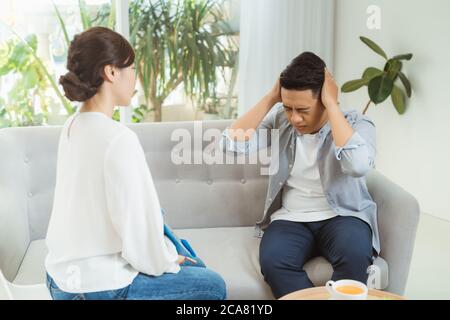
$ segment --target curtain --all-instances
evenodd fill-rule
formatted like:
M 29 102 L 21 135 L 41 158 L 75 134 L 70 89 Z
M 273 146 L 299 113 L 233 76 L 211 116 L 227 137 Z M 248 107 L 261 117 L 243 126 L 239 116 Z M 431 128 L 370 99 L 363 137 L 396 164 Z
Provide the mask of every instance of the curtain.
M 334 0 L 241 0 L 240 29 L 239 78 L 239 92 L 238 115 L 240 116 L 248 110 L 272 87 L 280 73 L 294 57 L 304 51 L 312 51 L 323 59 L 329 69 L 333 71 L 333 57 L 334 45 L 333 41 L 334 13 Z

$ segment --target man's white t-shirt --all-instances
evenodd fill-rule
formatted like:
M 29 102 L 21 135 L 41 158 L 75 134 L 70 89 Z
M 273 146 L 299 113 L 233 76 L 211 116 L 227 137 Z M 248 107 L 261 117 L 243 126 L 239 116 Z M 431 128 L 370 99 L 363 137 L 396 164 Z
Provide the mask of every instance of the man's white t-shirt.
M 331 208 L 324 193 L 319 172 L 317 158 L 320 145 L 320 141 L 319 134 L 302 134 L 296 133 L 296 151 L 294 165 L 289 177 L 282 190 L 282 207 L 271 215 L 271 221 L 278 220 L 285 220 L 299 222 L 311 222 L 320 221 L 332 218 L 337 215 Z

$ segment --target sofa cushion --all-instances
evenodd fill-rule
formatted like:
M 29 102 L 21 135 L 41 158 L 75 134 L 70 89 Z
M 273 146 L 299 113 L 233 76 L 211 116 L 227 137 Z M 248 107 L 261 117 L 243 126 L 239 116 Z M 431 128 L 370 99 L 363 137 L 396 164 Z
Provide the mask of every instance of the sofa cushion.
M 260 239 L 254 236 L 254 227 L 228 227 L 226 228 L 182 229 L 175 231 L 179 237 L 188 240 L 196 252 L 198 256 L 202 258 L 208 267 L 217 272 L 223 277 L 227 285 L 227 293 L 228 299 L 274 299 L 269 287 L 264 281 L 260 271 L 259 258 L 259 249 Z M 31 242 L 14 282 L 16 284 L 36 284 L 45 282 L 45 270 L 44 263 L 47 252 L 44 239 Z M 305 269 L 312 282 L 317 286 L 324 285 L 326 281 L 330 279 L 333 271 L 332 267 L 324 257 L 316 257 L 305 263 Z M 375 264 L 381 267 L 382 279 L 387 278 L 387 268 L 383 267 L 386 263 L 381 258 L 377 258 Z
M 188 240 L 192 247 L 209 268 L 220 274 L 225 280 L 227 287 L 227 299 L 274 299 L 270 288 L 264 281 L 260 271 L 259 258 L 259 247 L 260 239 L 254 236 L 254 227 L 236 227 L 230 228 L 225 228 L 186 229 L 180 230 L 176 230 L 177 235 L 181 238 Z
M 259 256 L 259 249 L 260 239 L 255 237 L 253 227 L 238 227 L 230 228 L 185 229 L 176 231 L 180 238 L 187 239 L 195 250 L 198 256 L 202 258 L 208 267 L 217 272 L 223 277 L 227 285 L 228 299 L 272 299 L 274 298 L 268 285 L 265 283 L 260 271 Z M 310 260 L 304 265 L 304 269 L 315 286 L 324 286 L 327 281 L 332 278 L 333 269 L 331 265 L 325 258 L 318 256 Z M 383 289 L 387 287 L 387 263 L 381 258 L 377 258 L 374 263 L 380 272 L 380 282 L 378 288 Z

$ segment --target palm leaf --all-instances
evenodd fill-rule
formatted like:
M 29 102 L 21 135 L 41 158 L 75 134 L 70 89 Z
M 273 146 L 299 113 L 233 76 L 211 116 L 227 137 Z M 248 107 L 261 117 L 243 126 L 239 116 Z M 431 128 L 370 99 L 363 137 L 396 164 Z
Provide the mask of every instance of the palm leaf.
M 67 46 L 71 45 L 70 44 L 70 41 L 67 30 L 64 20 L 63 20 L 59 10 L 54 1 L 52 1 L 54 8 L 56 14 L 62 30 L 63 32 L 64 38 L 66 42 Z
M 114 29 L 116 20 L 116 2 L 115 0 L 111 0 L 111 7 L 109 16 L 108 21 L 108 28 L 113 29 Z
M 78 0 L 80 15 L 83 28 L 85 30 L 89 29 L 91 27 L 91 23 L 88 12 L 86 4 L 84 0 Z
M 22 42 L 41 68 L 45 75 L 47 79 L 50 83 L 55 92 L 61 101 L 63 105 L 68 113 L 68 114 L 72 114 L 73 112 L 73 107 L 66 99 L 61 93 L 53 77 L 50 73 L 41 59 L 37 56 L 36 49 L 25 40 L 18 34 L 13 30 L 11 30 L 18 39 Z

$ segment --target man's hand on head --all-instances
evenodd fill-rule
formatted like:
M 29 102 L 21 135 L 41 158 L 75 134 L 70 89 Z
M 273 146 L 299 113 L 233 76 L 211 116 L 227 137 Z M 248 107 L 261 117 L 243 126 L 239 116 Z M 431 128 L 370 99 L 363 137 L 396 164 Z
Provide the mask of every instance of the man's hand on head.
M 331 127 L 332 136 L 335 144 L 338 147 L 343 147 L 349 140 L 354 133 L 353 129 L 346 119 L 344 115 L 339 106 L 338 99 L 338 88 L 332 76 L 325 67 L 324 71 L 325 75 L 324 85 L 323 83 L 321 96 L 322 102 L 326 109 Z
M 338 87 L 330 72 L 325 67 L 324 72 L 324 83 L 322 87 L 321 96 L 321 98 L 322 102 L 326 109 L 335 108 L 339 108 L 338 97 Z
M 268 94 L 268 95 L 273 103 L 276 104 L 274 103 L 282 102 L 281 95 L 281 87 L 280 80 L 278 77 L 275 84 L 272 88 Z
M 235 121 L 232 124 L 229 128 L 228 133 L 230 139 L 240 141 L 248 141 L 253 135 L 263 120 L 268 113 L 277 103 L 282 102 L 281 97 L 281 88 L 280 79 L 278 78 L 275 83 L 273 87 L 268 91 L 260 101 L 243 115 Z

